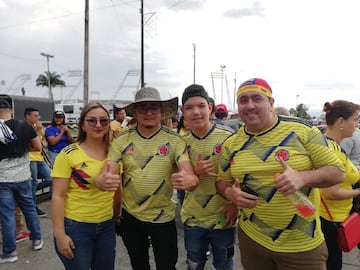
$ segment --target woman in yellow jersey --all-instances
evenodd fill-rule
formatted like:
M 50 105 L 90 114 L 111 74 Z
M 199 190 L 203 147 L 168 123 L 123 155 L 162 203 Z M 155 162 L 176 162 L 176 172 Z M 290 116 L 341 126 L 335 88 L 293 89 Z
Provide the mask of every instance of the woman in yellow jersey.
M 59 154 L 55 162 L 52 173 L 53 181 L 53 189 L 51 206 L 53 227 L 56 251 L 66 269 L 114 269 L 115 251 L 115 228 L 113 218 L 113 202 L 114 192 L 102 192 L 95 186 L 94 179 L 101 171 L 106 162 L 109 146 L 109 125 L 110 119 L 109 114 L 105 107 L 99 102 L 90 102 L 82 111 L 80 116 L 78 136 L 76 142 L 64 148 Z
M 360 195 L 360 189 L 352 189 L 352 185 L 359 181 L 359 172 L 356 167 L 346 155 L 344 150 L 341 148 L 340 143 L 344 138 L 351 137 L 358 123 L 359 115 L 359 109 L 358 105 L 342 100 L 337 100 L 331 103 L 325 103 L 324 108 L 326 115 L 327 128 L 325 134 L 328 140 L 329 144 L 335 151 L 340 159 L 345 165 L 345 179 L 342 183 L 326 188 L 321 188 L 322 203 L 320 209 L 321 224 L 328 250 L 327 270 L 340 270 L 342 267 L 342 252 L 339 247 L 337 241 L 337 225 L 344 221 L 349 215 L 352 204 L 353 198 Z

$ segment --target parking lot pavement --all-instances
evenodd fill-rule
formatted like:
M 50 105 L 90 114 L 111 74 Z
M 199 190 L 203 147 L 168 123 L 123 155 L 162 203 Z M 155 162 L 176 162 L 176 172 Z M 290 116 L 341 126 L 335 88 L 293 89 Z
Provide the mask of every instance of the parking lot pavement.
M 18 262 L 7 264 L 0 264 L 0 269 L 13 270 L 60 270 L 64 269 L 54 250 L 52 234 L 52 228 L 50 210 L 50 201 L 48 200 L 39 203 L 39 208 L 46 212 L 48 216 L 40 219 L 43 236 L 45 242 L 42 250 L 38 251 L 33 251 L 31 247 L 31 241 L 27 240 L 19 243 L 17 248 L 18 258 Z M 131 268 L 127 253 L 120 237 L 117 237 L 116 269 L 126 270 Z M 360 270 L 360 263 L 358 258 L 359 250 L 355 249 L 349 253 L 344 253 L 344 259 L 343 270 Z M 185 262 L 186 256 L 183 240 L 183 231 L 178 218 L 177 217 L 178 233 L 179 259 L 177 265 L 177 270 L 185 270 L 186 266 Z M 235 260 L 234 269 L 239 270 L 243 269 L 240 263 L 240 256 L 238 247 L 236 244 L 235 255 Z M 214 269 L 211 266 L 211 255 L 205 269 L 208 270 Z M 150 252 L 151 262 L 151 269 L 156 269 L 154 263 L 151 250 Z

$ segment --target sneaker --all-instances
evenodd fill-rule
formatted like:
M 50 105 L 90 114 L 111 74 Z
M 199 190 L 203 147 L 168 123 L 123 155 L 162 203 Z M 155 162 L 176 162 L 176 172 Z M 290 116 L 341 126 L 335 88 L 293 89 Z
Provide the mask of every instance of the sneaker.
M 46 213 L 41 210 L 37 207 L 36 208 L 36 209 L 38 217 L 45 217 L 48 215 Z
M 43 242 L 44 244 L 43 240 L 39 239 L 35 240 L 33 240 L 33 250 L 38 251 L 36 250 L 41 250 L 43 246 Z
M 18 259 L 16 250 L 15 250 L 9 254 L 2 254 L 0 257 L 0 263 L 12 263 L 17 261 Z
M 30 232 L 26 231 L 22 232 L 21 234 L 16 237 L 16 243 L 22 242 L 23 241 L 29 239 Z

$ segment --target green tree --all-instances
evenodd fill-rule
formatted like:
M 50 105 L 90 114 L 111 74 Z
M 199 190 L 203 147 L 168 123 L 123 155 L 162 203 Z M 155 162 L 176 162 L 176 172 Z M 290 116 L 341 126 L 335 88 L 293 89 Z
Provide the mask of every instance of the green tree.
M 45 72 L 44 74 L 40 74 L 36 80 L 36 86 L 47 87 L 48 87 L 49 97 L 51 99 L 53 99 L 53 94 L 51 89 L 54 87 L 58 86 L 62 86 L 64 87 L 66 86 L 65 81 L 61 79 L 61 75 L 56 73 L 57 72 Z M 49 80 L 50 82 L 50 88 L 49 85 Z
M 307 106 L 303 104 L 298 104 L 300 105 L 297 105 L 296 109 L 292 108 L 290 110 L 290 114 L 295 116 L 306 120 L 310 120 L 311 118 L 311 116 L 307 113 L 308 109 L 308 107 Z

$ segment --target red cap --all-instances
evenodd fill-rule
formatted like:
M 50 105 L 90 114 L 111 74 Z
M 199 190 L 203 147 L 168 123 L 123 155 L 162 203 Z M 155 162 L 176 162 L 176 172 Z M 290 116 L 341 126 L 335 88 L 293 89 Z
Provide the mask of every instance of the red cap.
M 217 105 L 216 106 L 215 113 L 228 113 L 228 112 L 227 108 L 225 104 L 219 104 Z

